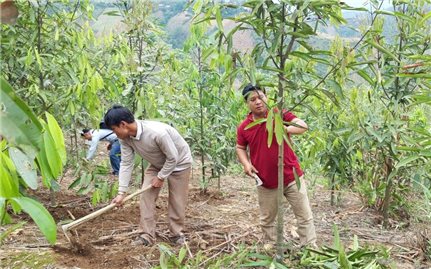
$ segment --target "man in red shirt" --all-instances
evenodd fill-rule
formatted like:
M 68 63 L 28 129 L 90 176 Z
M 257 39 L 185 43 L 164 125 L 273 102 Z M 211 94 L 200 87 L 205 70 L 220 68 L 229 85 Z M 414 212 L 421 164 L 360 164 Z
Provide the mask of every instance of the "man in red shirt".
M 249 124 L 256 120 L 267 117 L 268 112 L 267 103 L 267 98 L 263 89 L 249 84 L 244 88 L 242 93 L 249 108 L 250 112 L 244 121 L 238 126 L 236 152 L 239 160 L 243 166 L 245 173 L 250 176 L 257 175 L 262 180 L 263 184 L 257 187 L 258 199 L 260 210 L 260 214 L 261 226 L 263 234 L 263 242 L 273 244 L 276 239 L 274 222 L 277 214 L 278 159 L 278 145 L 275 136 L 270 147 L 268 147 L 268 134 L 265 123 L 256 125 L 246 130 L 245 129 Z M 284 195 L 291 206 L 297 221 L 298 229 L 298 233 L 300 237 L 301 245 L 308 245 L 315 246 L 316 240 L 315 230 L 312 213 L 308 198 L 306 184 L 299 163 L 295 154 L 286 142 L 284 142 Z M 285 112 L 283 116 L 283 121 L 294 122 L 296 126 L 291 125 L 285 128 L 290 139 L 290 134 L 302 134 L 307 130 L 308 126 L 304 121 L 298 118 L 292 112 Z M 301 185 L 299 191 L 295 182 L 294 172 L 300 177 Z M 247 152 L 247 146 L 249 150 L 249 155 Z

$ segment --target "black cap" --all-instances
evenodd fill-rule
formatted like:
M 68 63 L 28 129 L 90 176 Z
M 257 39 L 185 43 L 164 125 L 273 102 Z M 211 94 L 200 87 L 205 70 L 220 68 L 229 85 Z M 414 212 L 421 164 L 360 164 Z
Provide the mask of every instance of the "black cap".
M 261 88 L 258 86 L 253 85 L 249 83 L 250 84 L 247 84 L 244 88 L 242 92 L 242 94 L 245 100 L 247 100 L 248 96 L 251 91 L 261 91 L 265 93 L 265 90 L 262 88 Z
M 81 131 L 80 135 L 81 133 L 81 136 L 84 136 L 84 134 L 90 132 L 91 130 L 92 129 L 85 128 Z

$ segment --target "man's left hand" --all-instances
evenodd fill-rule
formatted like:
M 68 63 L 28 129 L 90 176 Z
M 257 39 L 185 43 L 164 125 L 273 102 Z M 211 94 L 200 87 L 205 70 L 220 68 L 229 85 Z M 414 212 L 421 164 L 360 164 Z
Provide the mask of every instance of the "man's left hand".
M 152 183 L 151 185 L 155 188 L 161 188 L 163 185 L 164 181 L 160 179 L 157 176 L 152 179 Z

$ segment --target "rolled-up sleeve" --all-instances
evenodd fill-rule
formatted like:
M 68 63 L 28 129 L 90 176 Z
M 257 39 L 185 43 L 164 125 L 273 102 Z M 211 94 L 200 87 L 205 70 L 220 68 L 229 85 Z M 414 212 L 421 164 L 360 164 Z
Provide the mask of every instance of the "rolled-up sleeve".
M 166 156 L 166 160 L 162 168 L 159 172 L 157 176 L 162 179 L 164 180 L 165 179 L 173 172 L 176 167 L 179 158 L 179 154 L 177 149 L 172 139 L 168 134 L 165 134 L 155 141 L 157 142 L 161 150 L 165 155 Z
M 131 178 L 134 166 L 134 157 L 135 153 L 133 148 L 129 145 L 123 141 L 120 140 L 121 146 L 121 158 L 119 174 L 119 191 L 122 192 L 127 192 L 128 190 L 129 183 Z

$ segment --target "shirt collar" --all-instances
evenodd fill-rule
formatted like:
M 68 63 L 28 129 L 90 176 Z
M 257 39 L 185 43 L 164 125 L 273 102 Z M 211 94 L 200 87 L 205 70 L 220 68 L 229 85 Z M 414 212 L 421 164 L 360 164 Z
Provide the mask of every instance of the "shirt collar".
M 133 136 L 130 137 L 135 140 L 140 140 L 140 139 L 142 132 L 142 126 L 139 122 L 135 122 L 137 123 L 137 133 L 135 137 Z
M 249 114 L 247 116 L 248 120 L 252 122 L 256 120 L 255 119 L 252 113 L 253 112 L 249 112 Z M 265 114 L 265 119 L 268 115 L 268 110 Z

